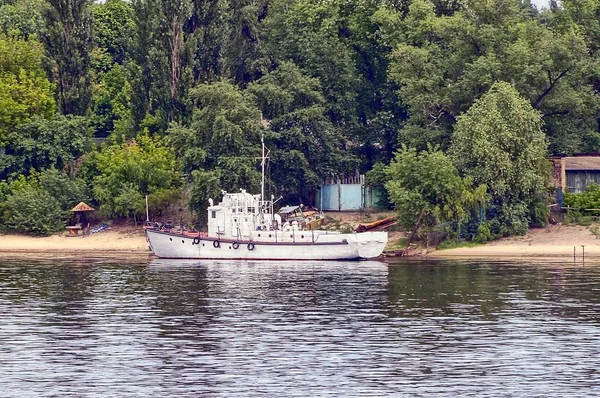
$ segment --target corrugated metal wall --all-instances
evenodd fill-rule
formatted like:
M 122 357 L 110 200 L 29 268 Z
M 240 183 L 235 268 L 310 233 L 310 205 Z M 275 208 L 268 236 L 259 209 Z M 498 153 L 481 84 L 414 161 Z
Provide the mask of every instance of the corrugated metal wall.
M 385 196 L 387 192 L 381 187 L 374 188 L 358 184 L 324 184 L 317 193 L 316 202 L 316 206 L 325 211 L 343 211 L 358 210 L 364 208 L 376 208 Z
M 600 171 L 595 171 L 575 170 L 571 171 L 567 170 L 566 173 L 568 192 L 575 193 L 583 192 L 588 185 L 592 183 L 600 184 Z
M 322 203 L 318 197 L 317 206 L 321 206 L 321 210 L 341 211 L 348 210 L 359 210 L 362 206 L 363 201 L 362 192 L 363 192 L 362 185 L 352 184 L 321 185 Z

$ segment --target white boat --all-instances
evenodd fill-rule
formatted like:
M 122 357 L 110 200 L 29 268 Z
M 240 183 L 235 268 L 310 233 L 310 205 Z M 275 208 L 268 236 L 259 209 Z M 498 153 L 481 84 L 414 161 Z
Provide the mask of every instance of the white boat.
M 387 232 L 342 233 L 333 231 L 304 229 L 302 224 L 295 221 L 283 223 L 280 215 L 273 212 L 273 198 L 264 201 L 264 166 L 268 156 L 263 145 L 263 181 L 261 193 L 253 195 L 243 190 L 238 193 L 228 193 L 223 191 L 223 200 L 216 205 L 209 199 L 207 232 L 181 233 L 148 228 L 146 233 L 149 246 L 155 255 L 161 258 L 196 259 L 286 260 L 348 260 L 373 258 L 381 255 L 387 243 L 388 237 Z

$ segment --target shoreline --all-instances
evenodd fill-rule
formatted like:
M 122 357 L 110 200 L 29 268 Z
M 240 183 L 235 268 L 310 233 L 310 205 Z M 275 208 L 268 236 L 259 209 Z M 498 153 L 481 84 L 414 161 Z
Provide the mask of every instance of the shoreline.
M 426 252 L 425 250 L 403 257 L 390 255 L 394 250 L 388 250 L 388 257 L 384 255 L 378 258 L 384 261 L 413 258 L 420 259 L 494 258 L 567 258 L 579 260 L 585 258 L 600 258 L 600 240 L 587 227 L 555 225 L 531 230 L 524 236 L 511 237 L 472 247 L 464 247 Z M 0 257 L 76 257 L 91 258 L 95 257 L 156 259 L 149 248 L 145 235 L 141 230 L 131 229 L 113 229 L 83 237 L 67 237 L 64 232 L 45 237 L 39 237 L 17 234 L 0 234 Z

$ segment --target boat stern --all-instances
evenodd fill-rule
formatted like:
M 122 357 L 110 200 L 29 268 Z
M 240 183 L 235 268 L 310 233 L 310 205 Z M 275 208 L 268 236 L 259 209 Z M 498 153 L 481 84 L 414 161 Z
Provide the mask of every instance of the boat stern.
M 380 232 L 367 232 L 357 233 L 358 254 L 360 258 L 367 259 L 373 258 L 377 257 L 381 255 L 388 241 L 388 233 L 379 231 Z

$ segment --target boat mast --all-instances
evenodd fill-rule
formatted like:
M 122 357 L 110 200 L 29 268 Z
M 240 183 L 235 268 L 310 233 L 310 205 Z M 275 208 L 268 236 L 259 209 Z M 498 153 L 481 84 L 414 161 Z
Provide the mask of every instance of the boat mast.
M 265 187 L 265 166 L 266 160 L 265 155 L 264 134 L 265 133 L 261 134 L 262 154 L 261 162 L 262 170 L 261 191 L 261 201 L 265 202 L 265 195 L 264 191 Z

